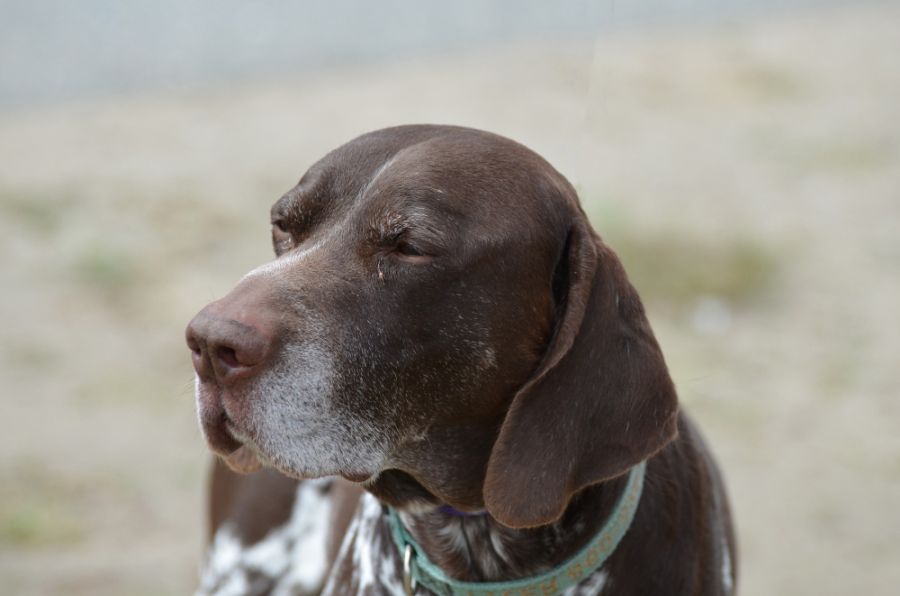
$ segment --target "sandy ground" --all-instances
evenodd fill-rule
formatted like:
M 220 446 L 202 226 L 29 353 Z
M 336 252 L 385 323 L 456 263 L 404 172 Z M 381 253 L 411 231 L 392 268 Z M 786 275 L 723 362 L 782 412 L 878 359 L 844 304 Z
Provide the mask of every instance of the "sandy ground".
M 646 301 L 685 405 L 700 420 L 727 473 L 740 531 L 743 595 L 895 594 L 900 581 L 900 374 L 897 367 L 900 293 L 900 9 L 887 4 L 760 20 L 742 25 L 610 32 L 593 44 L 576 42 L 537 47 L 513 46 L 166 95 L 131 97 L 0 114 L 0 368 L 3 435 L 0 453 L 0 583 L 5 594 L 185 594 L 193 588 L 201 553 L 206 453 L 194 420 L 189 363 L 181 332 L 191 314 L 257 264 L 269 259 L 267 206 L 324 152 L 362 132 L 398 122 L 446 122 L 485 128 L 516 138 L 543 154 L 576 184 L 598 230 L 618 249 Z

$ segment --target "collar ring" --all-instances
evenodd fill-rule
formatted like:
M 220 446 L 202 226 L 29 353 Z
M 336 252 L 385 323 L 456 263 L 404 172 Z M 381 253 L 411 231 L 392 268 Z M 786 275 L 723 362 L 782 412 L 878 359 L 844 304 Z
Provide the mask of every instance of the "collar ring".
M 403 557 L 403 585 L 406 596 L 413 596 L 417 583 L 415 578 L 412 573 L 412 564 L 413 550 L 412 545 L 406 544 Z

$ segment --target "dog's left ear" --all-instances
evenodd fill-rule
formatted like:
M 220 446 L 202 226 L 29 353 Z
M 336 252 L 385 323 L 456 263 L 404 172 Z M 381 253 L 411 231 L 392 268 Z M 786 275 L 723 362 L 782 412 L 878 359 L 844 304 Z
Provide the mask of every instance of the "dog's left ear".
M 659 450 L 676 436 L 677 396 L 661 352 L 644 313 L 643 305 L 614 253 L 593 233 L 582 214 L 571 226 L 553 280 L 558 309 L 556 328 L 540 366 L 514 397 L 488 461 L 483 495 L 488 512 L 503 525 L 516 528 L 532 527 L 553 522 L 562 515 L 572 495 L 586 486 L 621 475 Z

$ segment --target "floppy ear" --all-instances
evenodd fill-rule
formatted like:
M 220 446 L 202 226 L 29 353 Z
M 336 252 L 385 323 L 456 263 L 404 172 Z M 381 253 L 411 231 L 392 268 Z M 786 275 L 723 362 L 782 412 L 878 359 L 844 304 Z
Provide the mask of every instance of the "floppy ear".
M 591 230 L 582 215 L 572 226 L 554 277 L 554 290 L 559 305 L 556 328 L 543 359 L 532 378 L 526 382 L 513 399 L 489 459 L 484 487 L 484 498 L 488 512 L 502 524 L 516 528 L 540 526 L 559 519 L 573 494 L 587 486 L 620 475 L 653 454 L 676 436 L 677 396 L 660 350 L 645 315 L 642 303 L 614 253 Z

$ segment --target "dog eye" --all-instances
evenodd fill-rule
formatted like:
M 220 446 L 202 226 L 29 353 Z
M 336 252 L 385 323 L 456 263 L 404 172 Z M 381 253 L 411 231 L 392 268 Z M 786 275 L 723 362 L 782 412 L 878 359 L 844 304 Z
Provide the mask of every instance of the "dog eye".
M 415 246 L 405 241 L 401 241 L 397 243 L 395 250 L 399 254 L 407 256 L 424 256 L 424 252 Z
M 284 230 L 278 222 L 273 222 L 272 227 L 272 240 L 273 248 L 276 254 L 279 255 L 291 248 L 293 241 L 292 235 L 288 232 Z

